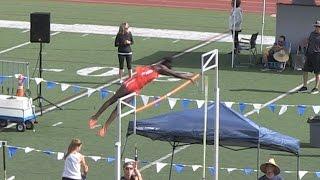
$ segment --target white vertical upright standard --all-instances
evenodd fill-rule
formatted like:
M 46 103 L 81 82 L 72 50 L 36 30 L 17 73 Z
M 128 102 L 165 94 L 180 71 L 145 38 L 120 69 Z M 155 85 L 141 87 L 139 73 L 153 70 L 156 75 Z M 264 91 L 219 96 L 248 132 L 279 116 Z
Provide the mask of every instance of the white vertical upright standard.
M 207 115 L 208 107 L 207 109 L 208 97 L 208 78 L 209 77 L 205 76 L 205 93 L 204 110 L 204 124 L 203 141 L 203 174 L 202 179 L 205 180 L 206 178 L 206 167 L 205 169 L 206 165 L 206 144 L 207 138 L 206 140 L 207 134 Z
M 261 35 L 261 39 L 260 52 L 262 52 L 263 48 L 264 38 L 264 34 L 265 20 L 266 5 L 266 0 L 263 0 L 263 4 L 262 19 L 262 24 Z
M 121 138 L 121 118 L 131 114 L 134 113 L 134 134 L 136 131 L 136 94 L 135 92 L 125 96 L 118 99 L 117 112 L 118 110 L 118 119 L 117 136 L 115 145 L 116 149 L 116 157 L 115 176 L 115 180 L 120 180 L 121 176 L 121 146 L 122 142 Z M 122 112 L 122 106 L 125 106 L 129 108 L 129 110 L 124 112 Z M 133 104 L 127 103 L 132 100 L 129 99 L 133 99 Z
M 234 60 L 235 56 L 234 58 L 235 54 L 234 52 L 235 48 L 235 42 L 234 44 L 235 35 L 235 16 L 233 13 L 231 18 L 233 18 L 233 26 L 232 33 L 233 31 L 232 36 L 232 43 L 233 41 L 232 46 L 232 68 L 234 68 Z M 237 1 L 234 1 L 234 5 L 233 10 L 233 12 L 236 8 Z
M 219 126 L 220 122 L 219 115 L 219 102 L 220 104 L 219 95 L 219 90 L 218 61 L 218 50 L 216 49 L 209 52 L 202 54 L 201 58 L 201 62 L 202 68 L 201 66 L 202 84 L 202 88 L 203 90 L 204 74 L 205 72 L 211 69 L 215 69 L 216 73 L 215 81 L 215 90 L 216 94 L 215 107 L 216 107 L 215 112 L 216 116 L 215 117 L 215 138 L 214 142 L 215 148 L 215 180 L 218 180 L 219 164 Z M 203 142 L 204 145 L 206 145 L 206 142 Z M 207 60 L 206 57 L 209 56 Z M 214 62 L 211 61 L 214 59 Z M 207 106 L 205 106 L 206 110 Z M 204 117 L 206 118 L 206 114 Z M 207 110 L 204 111 L 207 112 Z M 206 119 L 205 122 L 207 121 Z

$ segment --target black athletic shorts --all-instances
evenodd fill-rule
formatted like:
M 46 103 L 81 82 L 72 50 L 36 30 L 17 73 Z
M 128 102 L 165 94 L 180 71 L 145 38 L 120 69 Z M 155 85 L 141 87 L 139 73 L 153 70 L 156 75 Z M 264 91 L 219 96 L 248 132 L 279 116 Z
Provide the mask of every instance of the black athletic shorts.
M 319 74 L 320 72 L 320 53 L 315 53 L 311 54 L 307 54 L 306 57 L 307 57 L 306 60 L 305 65 L 304 63 L 303 71 L 308 72 L 314 72 L 315 74 Z

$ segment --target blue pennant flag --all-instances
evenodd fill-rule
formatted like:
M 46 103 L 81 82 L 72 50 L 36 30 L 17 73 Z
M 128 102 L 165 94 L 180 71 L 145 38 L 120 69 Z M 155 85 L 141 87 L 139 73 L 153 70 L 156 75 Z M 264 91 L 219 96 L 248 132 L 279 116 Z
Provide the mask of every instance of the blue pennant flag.
M 155 105 L 153 106 L 158 107 L 160 106 L 160 101 L 156 103 L 155 104 Z M 158 100 L 160 97 L 159 96 L 155 96 L 154 99 L 154 100 Z
M 245 175 L 251 175 L 252 174 L 254 170 L 252 168 L 248 167 L 245 167 L 247 168 L 243 168 L 245 169 L 243 170 Z
M 320 172 L 315 172 L 316 175 L 319 179 L 320 177 Z
M 174 166 L 177 173 L 182 173 L 184 170 L 184 165 L 180 164 L 175 164 Z
M 107 157 L 106 161 L 107 159 L 107 163 L 111 164 L 114 160 L 115 162 L 115 158 L 113 157 Z
M 246 104 L 245 104 L 242 102 L 240 102 L 239 105 L 240 112 L 243 114 L 246 108 Z
M 297 111 L 298 115 L 302 116 L 302 114 L 303 116 L 306 110 L 306 106 L 304 105 L 298 105 L 297 107 Z
M 6 77 L 2 76 L 0 76 L 0 84 L 3 84 L 6 79 Z
M 181 105 L 183 109 L 188 109 L 190 102 L 190 100 L 188 99 L 184 99 L 181 101 Z
M 71 87 L 73 88 L 72 89 L 74 93 L 79 93 L 80 91 L 80 87 L 76 85 Z
M 130 99 L 130 103 L 133 107 L 135 103 L 135 98 L 133 96 L 131 100 Z
M 47 84 L 47 89 L 53 89 L 56 85 L 56 83 L 48 81 Z
M 213 177 L 215 174 L 215 167 L 208 167 L 210 173 Z
M 17 149 L 19 148 L 15 147 L 11 147 L 13 146 L 9 147 L 8 148 L 8 153 L 10 158 L 11 158 L 17 153 Z
M 104 88 L 100 90 L 100 99 L 106 99 L 104 98 L 108 97 L 109 93 L 109 91 L 105 88 Z
M 144 164 L 148 164 L 149 162 L 150 161 L 142 160 L 141 163 Z
M 50 150 L 44 150 L 43 153 L 49 156 L 54 153 Z
M 268 109 L 274 113 L 275 111 L 276 105 L 274 103 L 270 103 L 272 104 L 267 105 Z

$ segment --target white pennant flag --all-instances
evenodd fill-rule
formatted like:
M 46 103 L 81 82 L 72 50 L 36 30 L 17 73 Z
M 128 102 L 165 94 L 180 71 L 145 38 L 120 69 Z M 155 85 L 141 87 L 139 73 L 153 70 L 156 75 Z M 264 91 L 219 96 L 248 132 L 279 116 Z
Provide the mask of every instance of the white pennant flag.
M 233 171 L 237 169 L 238 168 L 227 168 L 227 171 L 229 174 Z
M 256 111 L 258 115 L 262 106 L 262 104 L 253 104 L 254 110 L 255 111 Z
M 102 158 L 99 156 L 88 156 L 96 162 L 100 159 Z
M 315 114 L 318 114 L 320 110 L 320 106 L 312 106 L 313 110 Z
M 227 107 L 231 108 L 234 103 L 235 102 L 224 102 Z
M 125 160 L 125 163 L 129 162 L 133 162 L 134 160 L 129 158 L 125 158 L 124 162 Z
M 201 108 L 203 106 L 204 102 L 204 100 L 196 100 L 197 106 L 199 108 Z
M 282 105 L 280 109 L 279 114 L 280 115 L 284 114 L 287 110 L 287 105 Z
M 299 171 L 299 179 L 301 180 L 308 172 L 309 171 Z
M 199 165 L 192 165 L 192 168 L 194 172 L 201 167 L 203 166 Z
M 177 101 L 177 98 L 172 98 L 168 97 L 168 101 L 171 109 L 173 109 L 173 108 L 175 105 Z
M 14 74 L 15 78 L 18 79 L 21 74 Z
M 62 160 L 64 156 L 64 153 L 58 152 L 57 155 L 57 160 Z
M 64 91 L 70 87 L 70 85 L 68 84 L 63 83 L 61 84 L 60 84 L 62 92 L 63 91 Z
M 34 78 L 37 85 L 39 85 L 43 80 L 43 78 Z
M 168 164 L 166 163 L 157 162 L 156 165 L 156 172 L 159 173 L 163 167 L 164 167 Z
M 149 100 L 149 96 L 143 95 L 141 95 L 141 99 L 142 99 L 144 105 L 146 105 L 147 104 Z
M 28 153 L 34 150 L 34 148 L 26 147 L 25 149 L 25 153 Z
M 87 89 L 88 97 L 92 96 L 90 95 L 96 91 L 96 89 L 90 88 L 89 88 Z

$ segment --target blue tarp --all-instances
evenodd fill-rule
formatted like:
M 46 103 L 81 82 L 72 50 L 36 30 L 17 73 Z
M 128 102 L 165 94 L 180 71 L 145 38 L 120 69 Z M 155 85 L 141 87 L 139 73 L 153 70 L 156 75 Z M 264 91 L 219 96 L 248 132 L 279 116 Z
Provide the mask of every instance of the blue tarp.
M 220 145 L 227 146 L 252 147 L 253 148 L 258 147 L 258 142 L 260 142 L 260 148 L 265 149 L 290 152 L 290 153 L 299 154 L 300 144 L 299 140 L 268 129 L 260 126 L 246 117 L 230 108 L 229 108 L 224 104 L 220 102 Z M 143 120 L 137 120 L 137 134 L 143 136 L 150 138 L 154 140 L 195 144 L 203 144 L 203 130 L 204 108 L 195 109 L 190 109 L 177 112 L 173 112 Z M 207 144 L 211 145 L 214 144 L 214 134 L 215 112 L 215 104 L 208 104 Z M 133 134 L 133 121 L 130 121 L 128 127 L 128 135 Z

